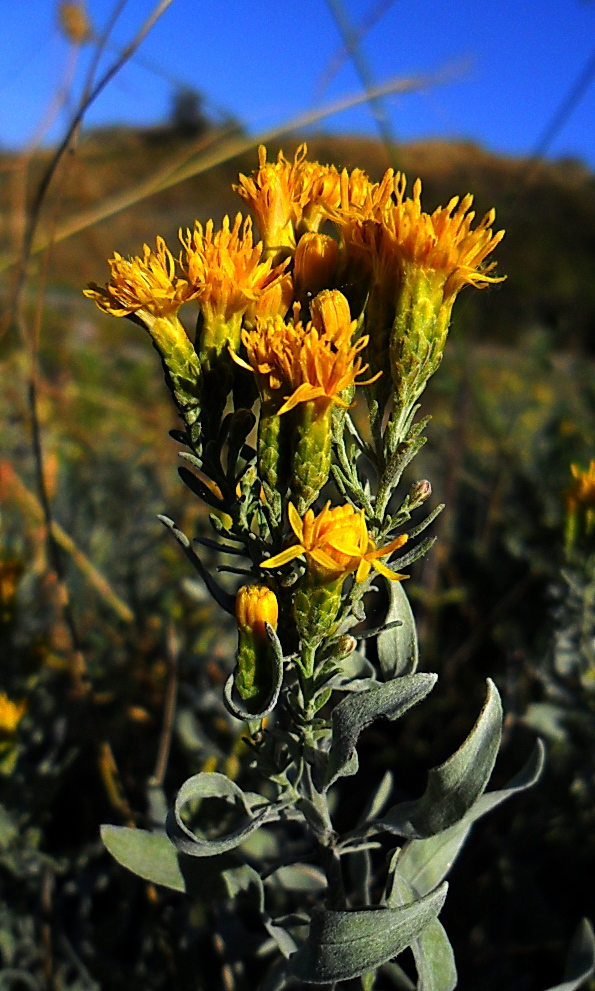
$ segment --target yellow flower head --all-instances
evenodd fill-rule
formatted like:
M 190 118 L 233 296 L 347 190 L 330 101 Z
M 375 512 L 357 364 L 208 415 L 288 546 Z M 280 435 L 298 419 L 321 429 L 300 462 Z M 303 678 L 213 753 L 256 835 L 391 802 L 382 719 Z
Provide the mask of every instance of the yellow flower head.
M 491 233 L 496 211 L 490 210 L 473 231 L 470 227 L 476 214 L 470 209 L 474 198 L 470 193 L 463 198 L 455 197 L 444 207 L 439 207 L 430 215 L 421 211 L 421 181 L 417 179 L 413 188 L 413 198 L 404 198 L 406 179 L 401 173 L 395 177 L 394 190 L 397 205 L 385 207 L 384 222 L 398 245 L 403 259 L 421 267 L 442 273 L 445 279 L 444 297 L 455 296 L 466 283 L 482 288 L 489 283 L 503 281 L 503 277 L 495 277 L 488 274 L 497 263 L 483 264 L 486 258 L 504 237 L 504 231 Z
M 444 207 L 439 207 L 430 215 L 421 210 L 421 180 L 417 179 L 414 185 L 412 198 L 405 197 L 406 179 L 401 172 L 392 177 L 389 169 L 381 184 L 369 191 L 362 206 L 352 205 L 345 218 L 354 241 L 374 243 L 373 231 L 362 232 L 361 228 L 371 221 L 381 226 L 382 234 L 376 235 L 377 252 L 392 254 L 397 265 L 406 269 L 408 265 L 438 275 L 442 284 L 445 299 L 454 297 L 465 284 L 481 287 L 504 279 L 487 274 L 495 268 L 495 263 L 484 265 L 485 259 L 503 238 L 505 232 L 491 233 L 496 211 L 489 211 L 474 230 L 470 228 L 476 213 L 470 209 L 474 198 L 469 194 L 462 198 L 455 197 Z
M 156 251 L 152 251 L 146 243 L 143 247 L 143 256 L 126 259 L 116 252 L 109 262 L 111 273 L 110 281 L 103 288 L 91 282 L 83 294 L 95 301 L 98 307 L 105 312 L 118 317 L 136 313 L 153 318 L 175 315 L 186 300 L 192 296 L 192 291 L 187 281 L 175 275 L 175 262 L 162 237 L 156 237 Z
M 587 470 L 581 470 L 578 464 L 571 464 L 571 472 L 573 476 L 573 481 L 567 493 L 567 501 L 569 509 L 574 510 L 580 505 L 590 508 L 595 508 L 595 460 L 592 460 Z
M 262 563 L 260 567 L 277 568 L 298 557 L 305 556 L 309 570 L 314 572 L 323 584 L 337 581 L 354 572 L 356 581 L 364 582 L 373 567 L 388 579 L 401 580 L 407 577 L 388 568 L 379 558 L 386 556 L 404 545 L 408 538 L 405 533 L 378 549 L 368 532 L 364 511 L 358 512 L 349 504 L 332 508 L 329 501 L 316 517 L 310 508 L 302 519 L 293 505 L 289 503 L 289 520 L 298 542 L 274 557 Z
M 248 216 L 242 223 L 242 215 L 238 212 L 232 229 L 228 216 L 224 218 L 221 230 L 215 233 L 213 221 L 209 220 L 204 228 L 197 220 L 194 231 L 179 232 L 186 256 L 181 262 L 193 295 L 198 300 L 207 326 L 218 322 L 228 323 L 241 316 L 250 304 L 256 302 L 260 296 L 281 278 L 285 265 L 273 269 L 271 261 L 262 261 L 262 243 L 253 244 L 252 221 Z
M 340 178 L 340 210 L 332 217 L 340 222 L 353 216 L 357 217 L 361 220 L 368 219 L 376 219 L 379 212 L 390 202 L 394 186 L 394 180 L 395 174 L 393 169 L 388 169 L 380 183 L 372 183 L 366 173 L 360 169 L 355 169 L 350 173 L 343 169 Z
M 309 230 L 317 230 L 322 219 L 326 216 L 327 204 L 338 205 L 338 174 L 336 169 L 305 161 L 307 149 L 304 143 L 296 151 L 293 162 L 289 162 L 281 151 L 274 163 L 267 162 L 266 148 L 261 145 L 258 150 L 259 168 L 249 177 L 240 174 L 238 185 L 233 187 L 255 212 L 258 224 L 266 249 L 274 250 L 285 249 L 294 250 L 296 243 L 296 231 L 302 223 Z
M 274 391 L 280 389 L 289 392 L 278 412 L 283 415 L 300 403 L 320 399 L 345 407 L 349 405 L 340 397 L 343 391 L 354 384 L 367 367 L 358 356 L 368 339 L 363 336 L 353 345 L 351 339 L 356 323 L 349 320 L 349 309 L 346 299 L 342 312 L 345 319 L 340 326 L 326 326 L 322 317 L 316 326 L 313 321 L 304 326 L 297 318 L 297 307 L 292 321 L 286 323 L 280 318 L 264 323 L 259 323 L 254 330 L 243 330 L 242 340 L 247 349 L 249 365 L 233 354 L 234 361 L 256 372 L 261 391 Z
M 278 603 L 274 592 L 265 585 L 252 584 L 243 586 L 239 589 L 236 598 L 236 617 L 238 626 L 242 632 L 253 634 L 258 640 L 267 641 L 265 626 L 266 622 L 275 630 L 277 629 L 278 617 Z
M 26 702 L 16 703 L 10 700 L 4 692 L 0 692 L 0 736 L 13 736 L 27 708 Z

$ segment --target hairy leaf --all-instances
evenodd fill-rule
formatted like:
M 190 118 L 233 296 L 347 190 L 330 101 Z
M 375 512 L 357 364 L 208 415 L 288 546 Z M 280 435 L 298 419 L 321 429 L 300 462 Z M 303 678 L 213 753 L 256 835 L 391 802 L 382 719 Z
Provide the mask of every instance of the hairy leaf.
M 321 984 L 354 978 L 378 967 L 395 957 L 413 942 L 439 913 L 445 900 L 447 888 L 445 883 L 438 890 L 406 907 L 397 909 L 379 908 L 344 912 L 318 911 L 313 916 L 309 934 L 305 943 L 291 959 L 291 974 L 307 983 Z
M 397 875 L 409 883 L 418 897 L 426 894 L 433 889 L 446 877 L 466 839 L 472 824 L 479 818 L 516 793 L 531 787 L 538 779 L 542 771 L 544 760 L 544 747 L 539 740 L 537 745 L 529 760 L 521 770 L 509 783 L 506 788 L 487 793 L 481 796 L 462 820 L 453 826 L 429 838 L 409 841 L 399 853 L 395 861 Z
M 418 974 L 418 980 L 417 991 L 453 991 L 457 984 L 457 974 L 453 950 L 446 932 L 439 919 L 434 919 L 426 927 L 421 934 L 412 944 L 412 949 Z
M 216 772 L 202 772 L 186 780 L 178 793 L 173 811 L 168 815 L 167 832 L 176 849 L 193 857 L 209 857 L 234 849 L 250 836 L 253 831 L 266 823 L 290 818 L 301 819 L 301 815 L 297 810 L 288 808 L 281 804 L 268 804 L 261 796 L 250 793 L 246 794 L 232 781 L 224 775 Z M 218 837 L 210 838 L 198 836 L 187 827 L 182 818 L 182 810 L 188 803 L 209 798 L 218 798 L 233 806 L 239 814 L 239 824 L 228 833 Z
M 347 766 L 354 753 L 358 738 L 363 729 L 377 718 L 383 715 L 394 721 L 430 692 L 438 677 L 434 674 L 415 674 L 399 678 L 360 694 L 350 696 L 337 705 L 332 714 L 332 742 L 330 747 L 324 780 L 324 789 L 330 787 L 339 776 L 346 773 Z
M 446 762 L 430 771 L 426 790 L 420 799 L 402 803 L 389 810 L 381 821 L 388 831 L 411 838 L 425 838 L 445 830 L 461 820 L 485 790 L 495 762 L 501 738 L 502 710 L 499 694 L 493 682 L 488 678 L 488 695 L 479 718 L 465 742 Z
M 411 947 L 415 961 L 418 975 L 417 991 L 453 991 L 457 983 L 457 975 L 453 951 L 447 934 L 437 918 L 430 922 L 419 936 L 412 942 Z M 397 874 L 393 874 L 386 903 L 391 908 L 403 907 L 415 903 L 417 895 L 412 885 Z M 393 863 L 398 857 L 398 852 L 393 859 Z
M 401 582 L 387 582 L 389 589 L 389 605 L 385 622 L 400 621 L 400 625 L 380 633 L 377 640 L 378 657 L 383 677 L 387 681 L 393 678 L 414 673 L 418 662 L 417 628 L 406 592 Z
M 149 832 L 145 830 L 113 825 L 102 825 L 100 830 L 103 843 L 117 862 L 139 876 L 153 883 L 181 892 L 186 891 L 186 884 L 179 864 L 176 850 L 164 832 Z
M 236 672 L 232 673 L 225 683 L 223 695 L 225 705 L 234 717 L 246 722 L 257 721 L 261 720 L 271 713 L 277 704 L 283 680 L 283 655 L 281 645 L 276 633 L 269 623 L 265 623 L 265 629 L 271 645 L 271 658 L 273 666 L 272 684 L 268 697 L 262 703 L 258 711 L 253 712 L 246 709 L 244 702 L 239 699 L 235 686 Z

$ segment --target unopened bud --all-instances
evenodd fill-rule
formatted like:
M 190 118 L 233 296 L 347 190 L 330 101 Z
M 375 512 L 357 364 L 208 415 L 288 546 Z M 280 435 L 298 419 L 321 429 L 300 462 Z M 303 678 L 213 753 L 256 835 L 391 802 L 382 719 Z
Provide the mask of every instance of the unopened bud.
M 267 640 L 265 626 L 266 621 L 276 631 L 278 620 L 278 603 L 274 592 L 266 586 L 254 584 L 243 586 L 239 589 L 236 599 L 236 616 L 240 632 L 250 634 L 260 640 Z
M 343 635 L 337 640 L 336 654 L 337 660 L 343 660 L 350 656 L 356 648 L 357 642 L 353 636 L 349 635 Z
M 293 299 L 293 283 L 291 274 L 286 273 L 259 293 L 257 298 L 249 303 L 244 318 L 244 326 L 253 327 L 257 321 L 265 322 L 273 320 L 277 317 L 285 318 Z
M 237 665 L 235 682 L 239 694 L 245 701 L 265 697 L 269 693 L 272 682 L 272 670 L 271 648 L 265 626 L 266 622 L 276 631 L 278 619 L 278 605 L 275 593 L 266 586 L 253 584 L 240 587 L 236 599 L 236 617 L 238 625 L 238 642 Z
M 301 237 L 296 248 L 294 259 L 294 277 L 297 297 L 301 297 L 307 294 L 315 296 L 323 289 L 332 283 L 338 260 L 338 244 L 331 236 L 312 232 L 308 232 Z
M 310 308 L 313 323 L 320 334 L 324 334 L 336 340 L 346 333 L 350 336 L 352 328 L 351 316 L 348 302 L 345 296 L 338 290 L 323 290 L 312 300 Z
M 432 488 L 431 483 L 427 480 L 421 480 L 416 482 L 412 485 L 408 496 L 409 508 L 412 509 L 416 508 L 423 504 L 430 496 L 432 492 Z

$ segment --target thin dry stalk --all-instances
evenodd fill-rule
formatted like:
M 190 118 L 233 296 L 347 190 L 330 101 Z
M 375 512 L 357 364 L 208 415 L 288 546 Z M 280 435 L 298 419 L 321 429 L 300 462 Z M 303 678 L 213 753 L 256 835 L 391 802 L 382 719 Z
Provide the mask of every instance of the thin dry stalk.
M 105 603 L 111 608 L 122 621 L 129 623 L 134 622 L 134 614 L 131 609 L 112 588 L 107 580 L 72 539 L 55 520 L 52 520 L 52 536 L 61 549 L 70 556 L 76 566 Z M 34 493 L 30 491 L 9 462 L 0 462 L 0 495 L 3 501 L 10 498 L 37 524 L 45 523 L 45 515 L 42 505 Z
M 106 199 L 97 207 L 79 212 L 62 223 L 54 234 L 53 243 L 58 243 L 140 202 L 149 196 L 166 190 L 185 180 L 205 172 L 264 143 L 271 142 L 286 134 L 293 132 L 367 101 L 371 95 L 375 97 L 395 93 L 413 92 L 450 82 L 461 72 L 458 64 L 445 67 L 441 72 L 432 76 L 400 78 L 375 87 L 369 93 L 358 93 L 326 105 L 321 108 L 303 113 L 277 127 L 266 130 L 252 138 L 229 138 L 210 153 L 200 155 L 198 161 L 194 160 L 199 151 L 192 147 L 185 156 L 182 164 L 176 159 L 159 171 L 156 175 L 138 184 L 131 189 Z M 48 235 L 42 234 L 33 241 L 30 254 L 35 255 L 46 248 L 49 242 Z M 12 267 L 18 260 L 13 253 L 0 258 L 0 273 Z
M 36 192 L 25 228 L 13 303 L 12 312 L 24 346 L 28 348 L 30 359 L 30 376 L 27 393 L 32 433 L 32 444 L 40 504 L 44 515 L 50 558 L 60 586 L 60 596 L 64 618 L 70 634 L 73 656 L 72 668 L 74 681 L 81 692 L 85 691 L 86 669 L 64 576 L 59 545 L 55 537 L 53 516 L 44 474 L 44 463 L 38 406 L 37 383 L 37 364 L 38 332 L 29 333 L 24 312 L 24 291 L 28 275 L 33 243 L 48 191 L 64 156 L 72 144 L 85 114 L 88 108 L 136 50 L 161 14 L 167 9 L 173 0 L 160 0 L 153 12 L 145 22 L 133 40 L 112 64 L 95 85 L 92 85 L 96 62 L 92 67 L 89 83 L 71 120 L 64 137 L 45 170 Z M 123 0 L 116 9 L 112 24 L 122 7 Z M 107 43 L 110 27 L 102 39 L 102 44 Z M 40 322 L 40 311 L 38 311 L 37 330 Z M 52 236 L 49 243 L 55 243 Z M 102 49 L 96 54 L 98 59 Z
M 149 787 L 162 789 L 166 774 L 173 732 L 177 697 L 178 679 L 179 642 L 173 625 L 171 622 L 167 627 L 166 643 L 167 681 L 164 702 L 164 710 L 162 727 L 153 777 L 149 781 Z

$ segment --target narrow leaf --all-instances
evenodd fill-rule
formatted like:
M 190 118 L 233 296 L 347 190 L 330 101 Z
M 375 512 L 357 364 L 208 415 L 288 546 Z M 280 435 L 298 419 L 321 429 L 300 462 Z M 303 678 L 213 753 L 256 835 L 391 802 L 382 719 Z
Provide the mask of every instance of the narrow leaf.
M 414 673 L 418 662 L 417 628 L 408 598 L 402 582 L 387 582 L 389 590 L 389 606 L 384 623 L 399 621 L 400 625 L 394 627 L 379 634 L 377 641 L 378 658 L 383 677 L 387 681 L 393 678 Z
M 163 515 L 158 515 L 158 519 L 171 531 L 183 549 L 186 556 L 196 569 L 203 580 L 208 590 L 217 603 L 229 614 L 235 615 L 235 598 L 231 595 L 217 583 L 194 550 L 187 536 L 179 530 L 171 519 Z
M 570 946 L 565 971 L 565 980 L 547 991 L 575 991 L 583 985 L 595 972 L 595 936 L 591 923 L 587 918 L 583 918 L 574 935 Z
M 436 683 L 437 678 L 436 674 L 415 674 L 402 677 L 364 692 L 352 695 L 337 705 L 332 714 L 332 742 L 330 747 L 324 781 L 324 789 L 330 787 L 345 770 L 354 753 L 358 738 L 363 729 L 383 714 L 393 721 L 403 715 L 408 709 L 427 695 Z
M 506 788 L 487 793 L 481 796 L 461 821 L 448 829 L 426 839 L 409 841 L 399 853 L 396 862 L 396 874 L 411 885 L 416 896 L 420 897 L 432 890 L 446 877 L 466 839 L 472 824 L 479 818 L 516 793 L 531 787 L 538 779 L 543 768 L 544 754 L 543 744 L 539 741 L 528 762 L 510 782 Z
M 418 980 L 417 991 L 454 991 L 457 984 L 457 974 L 453 950 L 448 937 L 444 928 L 438 919 L 433 919 L 413 943 L 412 948 L 418 974 Z
M 488 678 L 488 695 L 478 721 L 461 747 L 444 763 L 429 772 L 426 790 L 420 799 L 402 803 L 390 809 L 381 821 L 386 829 L 399 835 L 414 838 L 425 838 L 445 830 L 461 820 L 485 790 L 494 766 L 500 743 L 502 723 L 502 707 L 498 692 L 493 682 Z

